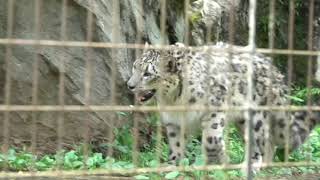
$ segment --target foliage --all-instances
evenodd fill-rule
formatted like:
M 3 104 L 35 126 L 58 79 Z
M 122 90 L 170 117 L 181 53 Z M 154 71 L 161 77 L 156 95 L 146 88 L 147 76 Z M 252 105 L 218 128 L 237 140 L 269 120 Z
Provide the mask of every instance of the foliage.
M 298 87 L 300 86 L 293 88 L 292 96 L 288 96 L 294 104 L 299 105 L 304 105 L 306 104 L 308 100 L 308 96 L 310 96 L 310 98 L 311 102 L 315 102 L 319 100 L 320 96 L 320 88 L 314 87 L 309 89 L 305 87 Z
M 139 160 L 137 164 L 133 164 L 132 159 L 132 145 L 133 141 L 130 129 L 130 125 L 120 128 L 114 131 L 116 136 L 113 144 L 108 145 L 118 151 L 114 157 L 104 157 L 101 153 L 89 152 L 87 159 L 84 156 L 82 147 L 76 148 L 75 150 L 58 152 L 56 155 L 46 155 L 40 158 L 25 151 L 18 152 L 14 149 L 10 149 L 7 154 L 0 154 L 0 163 L 1 167 L 8 167 L 13 171 L 24 171 L 34 169 L 40 171 L 51 170 L 59 168 L 64 170 L 91 169 L 130 169 L 136 167 L 159 167 L 160 164 L 157 158 L 157 153 L 164 162 L 168 159 L 168 147 L 162 138 L 159 149 L 157 149 L 156 137 L 152 138 L 151 142 L 140 150 L 138 158 Z M 243 173 L 239 170 L 229 170 L 227 171 L 219 170 L 207 172 L 201 171 L 188 172 L 176 171 L 161 173 L 149 173 L 137 174 L 133 178 L 141 180 L 150 179 L 175 179 L 179 178 L 188 179 L 200 179 L 205 176 L 216 179 L 233 179 L 243 177 Z M 315 162 L 320 162 L 320 128 L 316 128 L 311 134 L 307 142 L 290 156 L 290 161 L 311 160 Z M 230 159 L 230 163 L 235 164 L 243 162 L 245 153 L 243 141 L 235 126 L 231 125 L 226 129 L 227 135 L 224 137 L 227 142 L 227 152 Z M 204 157 L 201 152 L 201 143 L 198 137 L 194 137 L 186 145 L 188 152 L 185 159 L 181 160 L 180 166 L 198 166 L 205 165 Z M 296 168 L 269 168 L 258 173 L 259 177 L 278 175 L 288 175 L 298 173 L 316 172 L 318 170 L 313 167 L 300 167 Z M 155 128 L 159 118 L 156 114 L 147 119 Z M 302 99 L 303 92 L 297 91 L 296 95 Z M 280 157 L 276 156 L 275 161 L 280 161 Z
M 24 150 L 20 151 L 12 148 L 5 154 L 0 154 L 0 168 L 7 168 L 12 171 L 27 171 L 32 170 L 43 171 L 59 169 L 68 170 L 91 169 L 131 169 L 135 167 L 151 167 L 153 168 L 161 166 L 159 160 L 165 162 L 168 158 L 169 148 L 163 137 L 160 143 L 157 143 L 157 136 L 153 134 L 150 141 L 142 146 L 139 150 L 138 160 L 137 164 L 134 164 L 132 154 L 134 141 L 131 128 L 133 127 L 132 123 L 114 130 L 115 140 L 111 143 L 101 145 L 111 148 L 115 151 L 114 157 L 106 157 L 100 153 L 89 151 L 88 158 L 84 155 L 82 147 L 75 148 L 74 150 L 58 152 L 54 155 L 37 156 Z M 306 78 L 306 61 L 307 57 L 293 57 L 294 65 L 294 70 L 293 74 L 297 81 L 295 81 L 296 86 L 292 89 L 292 93 L 289 97 L 294 105 L 306 105 L 309 93 L 312 101 L 317 101 L 320 96 L 320 88 L 313 88 L 309 89 L 305 87 Z M 200 179 L 205 176 L 215 179 L 234 179 L 244 176 L 240 170 L 229 170 L 227 171 L 217 170 L 208 172 L 200 171 L 188 172 L 176 171 L 161 173 L 150 173 L 136 174 L 133 178 L 142 180 L 149 179 L 175 179 L 179 178 L 188 179 Z M 289 0 L 278 0 L 276 6 L 275 31 L 275 48 L 284 49 L 288 48 L 288 30 Z M 318 126 L 310 135 L 307 142 L 302 146 L 291 154 L 289 158 L 290 161 L 300 161 L 309 160 L 320 163 L 320 129 Z M 294 49 L 306 49 L 308 44 L 306 42 L 308 17 L 304 15 L 308 12 L 307 7 L 303 0 L 295 0 L 295 8 Z M 226 129 L 227 152 L 230 159 L 230 163 L 235 164 L 243 162 L 245 157 L 245 152 L 243 140 L 235 126 L 232 125 Z M 269 28 L 269 1 L 260 0 L 258 4 L 257 21 L 257 43 L 258 47 L 267 47 L 270 39 L 268 38 Z M 186 158 L 180 161 L 180 166 L 200 166 L 205 164 L 204 158 L 201 152 L 201 143 L 198 137 L 193 137 L 186 145 L 187 151 Z M 299 167 L 295 168 L 269 168 L 259 172 L 258 176 L 292 175 L 298 173 L 303 173 L 318 172 L 319 170 L 313 167 Z M 283 72 L 287 72 L 287 56 L 279 55 L 273 55 L 274 62 Z M 154 114 L 146 120 L 154 132 L 157 127 L 159 119 L 158 115 Z M 201 18 L 201 12 L 191 14 L 190 19 L 191 25 L 197 23 Z M 184 0 L 176 0 L 173 6 L 183 12 L 184 10 Z M 283 161 L 282 152 L 278 151 L 274 161 Z M 122 116 L 129 117 L 128 113 L 121 112 L 117 113 Z M 142 128 L 142 133 L 146 133 Z
M 196 12 L 192 14 L 191 14 L 189 18 L 191 25 L 195 24 L 201 20 L 202 16 L 201 12 Z
M 54 155 L 45 155 L 41 157 L 36 156 L 26 151 L 18 151 L 14 149 L 10 149 L 6 154 L 0 154 L 0 167 L 15 171 L 20 171 L 35 170 L 42 171 L 58 169 L 70 170 L 85 169 L 96 169 L 100 168 L 107 169 L 130 169 L 134 167 L 156 167 L 160 166 L 159 159 L 165 162 L 168 158 L 169 147 L 163 138 L 159 144 L 155 134 L 153 134 L 150 141 L 142 146 L 139 150 L 138 160 L 137 164 L 133 164 L 132 154 L 134 141 L 131 128 L 133 124 L 128 124 L 120 128 L 114 130 L 115 138 L 112 143 L 104 144 L 107 148 L 112 148 L 115 152 L 114 157 L 105 157 L 103 154 L 90 151 L 86 159 L 81 146 L 75 150 L 58 152 Z M 179 178 L 188 179 L 200 179 L 205 176 L 216 179 L 234 179 L 244 176 L 240 170 L 229 170 L 227 171 L 217 170 L 208 172 L 201 171 L 187 172 L 175 171 L 163 173 L 147 173 L 134 175 L 134 178 L 142 180 L 147 179 L 175 179 Z M 298 86 L 294 87 L 290 96 L 288 96 L 295 105 L 304 105 L 307 101 L 309 93 L 312 101 L 318 100 L 320 96 L 320 88 L 314 88 L 308 89 L 304 86 L 306 71 L 306 57 L 293 57 L 294 65 L 293 77 L 298 77 L 295 82 Z M 285 49 L 288 48 L 288 28 L 289 0 L 281 0 L 277 2 L 275 25 L 275 48 Z M 320 162 L 320 128 L 316 128 L 311 134 L 307 142 L 302 146 L 291 154 L 289 158 L 290 161 L 297 161 L 310 160 L 316 162 Z M 230 159 L 230 163 L 235 164 L 243 162 L 245 157 L 245 152 L 243 140 L 235 126 L 232 125 L 226 129 L 227 152 Z M 307 45 L 306 41 L 307 33 L 305 29 L 308 17 L 303 15 L 307 12 L 306 5 L 302 0 L 295 0 L 295 26 L 294 30 L 295 38 L 300 40 L 294 42 L 294 49 L 306 49 Z M 257 21 L 257 43 L 259 47 L 267 47 L 269 40 L 268 36 L 269 30 L 269 1 L 260 0 L 258 4 Z M 200 166 L 205 164 L 204 158 L 201 152 L 201 143 L 198 137 L 193 137 L 186 145 L 187 151 L 186 158 L 180 161 L 180 166 Z M 262 171 L 257 175 L 262 177 L 273 175 L 291 175 L 297 173 L 317 172 L 317 169 L 312 167 L 298 167 L 296 168 L 269 168 Z M 287 56 L 273 55 L 274 62 L 283 72 L 287 72 Z M 156 130 L 159 119 L 158 115 L 154 114 L 147 119 L 147 123 L 151 126 L 152 130 Z M 197 23 L 201 18 L 201 12 L 190 15 L 190 20 L 191 24 Z M 176 8 L 183 12 L 184 10 L 184 0 L 179 0 L 174 2 Z M 283 159 L 281 150 L 275 156 L 275 161 L 280 161 Z M 128 113 L 119 112 L 118 115 L 129 117 Z M 141 132 L 146 134 L 145 129 Z M 158 160 L 157 155 L 160 156 Z
M 274 41 L 274 48 L 281 49 L 288 49 L 289 45 L 289 16 L 290 12 L 289 7 L 289 0 L 280 0 L 275 2 L 274 35 L 273 39 Z M 308 48 L 307 44 L 308 30 L 307 31 L 308 23 L 308 17 L 309 11 L 308 9 L 309 1 L 297 0 L 294 1 L 295 11 L 294 17 L 293 42 L 293 49 L 302 49 L 306 50 Z M 269 14 L 270 6 L 269 1 L 259 0 L 257 9 L 260 9 L 257 12 L 257 24 L 256 28 L 257 32 L 257 46 L 263 48 L 268 48 L 269 40 Z M 302 86 L 304 86 L 307 79 L 307 68 L 308 56 L 292 56 L 293 66 L 292 72 L 293 78 L 293 82 Z M 289 56 L 284 55 L 280 55 L 274 54 L 273 57 L 275 65 L 285 74 L 287 73 L 288 69 L 288 62 Z

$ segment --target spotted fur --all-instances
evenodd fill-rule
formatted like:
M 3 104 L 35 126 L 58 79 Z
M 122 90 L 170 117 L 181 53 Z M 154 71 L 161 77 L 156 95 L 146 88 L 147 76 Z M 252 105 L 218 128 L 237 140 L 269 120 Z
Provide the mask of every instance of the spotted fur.
M 285 83 L 284 77 L 272 64 L 271 59 L 260 54 L 236 53 L 231 54 L 224 51 L 230 46 L 220 43 L 214 46 L 203 47 L 202 50 L 194 50 L 181 44 L 174 45 L 171 50 L 165 50 L 161 51 L 149 50 L 143 53 L 142 57 L 136 60 L 133 67 L 132 76 L 127 84 L 135 92 L 141 92 L 153 90 L 155 93 L 153 97 L 159 105 L 193 105 L 216 106 L 245 106 L 249 103 L 253 106 L 276 105 L 288 105 L 288 100 L 286 95 L 288 87 Z M 225 123 L 233 121 L 243 133 L 247 121 L 244 111 L 233 111 L 197 112 L 191 110 L 187 112 L 160 112 L 163 124 L 166 125 L 170 148 L 170 161 L 177 162 L 183 155 L 183 148 L 181 142 L 181 126 L 184 121 L 185 128 L 183 136 L 202 131 L 202 144 L 208 163 L 220 163 L 225 160 L 225 144 L 223 138 Z M 309 114 L 305 112 L 261 111 L 250 111 L 253 122 L 253 146 L 252 161 L 258 163 L 264 161 L 271 161 L 275 148 L 284 146 L 286 137 L 288 138 L 290 151 L 301 145 L 314 127 L 319 121 L 318 114 Z M 248 102 L 248 80 L 247 75 L 250 59 L 253 66 L 253 77 L 252 102 Z M 270 155 L 266 158 L 266 149 Z M 240 49 L 245 47 L 232 47 Z M 290 133 L 285 133 L 287 128 Z

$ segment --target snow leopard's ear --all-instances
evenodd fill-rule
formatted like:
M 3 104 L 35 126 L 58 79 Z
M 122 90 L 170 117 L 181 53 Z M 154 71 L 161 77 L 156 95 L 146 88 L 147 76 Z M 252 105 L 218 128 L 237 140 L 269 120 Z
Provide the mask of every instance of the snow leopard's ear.
M 163 53 L 162 55 L 161 53 L 160 61 L 163 66 L 164 69 L 163 69 L 165 73 L 177 73 L 179 70 L 177 65 L 178 61 L 173 56 L 169 54 Z
M 144 53 L 148 50 L 149 46 L 150 46 L 148 42 L 145 42 L 145 45 L 143 49 L 143 53 Z
M 177 73 L 178 72 L 177 63 L 175 59 L 170 59 L 167 64 L 167 71 L 171 73 Z
M 177 44 L 171 45 L 172 48 L 166 53 L 167 57 L 165 58 L 166 60 L 166 66 L 167 72 L 172 73 L 176 73 L 182 70 L 182 67 L 181 62 L 185 54 L 185 48 L 184 44 L 180 43 L 175 43 Z

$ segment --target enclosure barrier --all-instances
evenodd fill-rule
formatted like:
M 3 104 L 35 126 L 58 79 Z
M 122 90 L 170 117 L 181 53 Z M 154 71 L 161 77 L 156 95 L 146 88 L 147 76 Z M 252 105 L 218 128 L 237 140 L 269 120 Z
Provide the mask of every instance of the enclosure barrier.
M 252 116 L 250 112 L 259 110 L 270 111 L 320 111 L 320 107 L 312 104 L 309 92 L 307 106 L 278 106 L 269 104 L 265 106 L 254 106 L 250 103 L 247 107 L 237 106 L 182 106 L 164 106 L 120 105 L 116 97 L 117 88 L 116 83 L 117 79 L 117 49 L 135 49 L 138 58 L 142 49 L 172 49 L 165 41 L 167 14 L 166 10 L 167 0 L 161 0 L 160 15 L 161 43 L 144 47 L 142 31 L 138 31 L 136 42 L 131 44 L 120 42 L 120 0 L 106 0 L 105 3 L 112 3 L 112 37 L 111 42 L 93 42 L 93 26 L 94 16 L 91 11 L 87 9 L 86 41 L 69 41 L 67 35 L 68 0 L 62 0 L 60 40 L 54 40 L 40 39 L 42 13 L 41 8 L 43 3 L 47 3 L 47 0 L 35 0 L 34 23 L 34 32 L 37 36 L 32 39 L 23 39 L 13 38 L 15 6 L 20 0 L 7 0 L 7 37 L 0 39 L 0 45 L 5 46 L 5 65 L 6 69 L 4 91 L 4 104 L 0 104 L 0 111 L 3 115 L 3 128 L 2 153 L 7 154 L 9 148 L 9 140 L 10 112 L 32 112 L 31 151 L 36 155 L 37 112 L 57 112 L 58 134 L 58 140 L 57 149 L 63 149 L 62 140 L 64 132 L 64 123 L 69 120 L 64 117 L 64 112 L 85 112 L 88 123 L 90 119 L 89 112 L 148 112 L 171 111 L 187 111 L 191 109 L 195 111 L 244 111 L 249 120 L 246 124 L 245 135 L 244 139 L 248 142 L 252 141 Z M 40 105 L 38 101 L 39 93 L 38 89 L 39 83 L 39 53 L 42 47 L 79 47 L 86 48 L 86 55 L 84 85 L 84 105 L 67 105 L 64 100 L 65 92 L 65 59 L 61 59 L 59 69 L 59 94 L 58 99 L 59 105 Z M 233 53 L 244 52 L 252 54 L 259 53 L 267 54 L 272 57 L 276 55 L 288 55 L 288 85 L 292 84 L 293 56 L 308 56 L 308 74 L 307 87 L 311 89 L 313 76 L 312 71 L 312 62 L 313 58 L 320 55 L 320 51 L 313 49 L 314 0 L 309 0 L 309 13 L 308 40 L 308 50 L 298 50 L 294 48 L 295 8 L 294 0 L 290 0 L 290 10 L 288 28 L 288 49 L 274 49 L 275 27 L 275 17 L 276 0 L 270 0 L 268 31 L 269 48 L 256 48 L 256 0 L 249 0 L 249 33 L 248 46 L 244 48 L 231 47 L 223 50 L 230 54 L 231 59 Z M 252 154 L 252 143 L 246 143 L 246 158 L 244 162 L 239 164 L 232 164 L 225 162 L 220 165 L 186 166 L 146 168 L 136 167 L 129 169 L 119 169 L 77 170 L 67 171 L 59 167 L 55 170 L 40 172 L 31 170 L 26 172 L 8 172 L 8 167 L 4 167 L 0 173 L 0 178 L 7 177 L 15 178 L 22 177 L 63 177 L 89 175 L 108 175 L 112 176 L 123 175 L 129 176 L 153 172 L 158 173 L 175 171 L 192 172 L 198 170 L 206 171 L 240 169 L 246 169 L 246 179 L 253 179 L 252 169 L 254 165 L 249 158 Z M 12 80 L 11 61 L 13 46 L 27 46 L 34 47 L 36 52 L 33 59 L 32 78 L 32 97 L 30 105 L 17 105 L 11 103 Z M 112 66 L 111 79 L 111 96 L 109 105 L 99 105 L 91 104 L 90 95 L 94 65 L 91 54 L 93 48 L 111 49 Z M 264 162 L 260 167 L 269 167 L 320 166 L 319 162 L 308 161 L 304 162 L 289 162 L 289 131 L 287 127 L 285 157 L 285 162 Z M 232 3 L 229 19 L 229 43 L 234 43 L 235 27 L 235 7 Z M 184 40 L 186 45 L 190 44 L 189 30 L 190 26 L 188 14 L 190 1 L 184 0 L 185 27 L 186 31 Z M 138 149 L 137 144 L 139 136 L 137 120 L 134 118 L 133 136 L 134 134 L 133 163 L 137 164 Z M 252 75 L 253 71 L 251 62 L 249 62 L 247 77 L 248 83 L 248 90 L 247 97 L 248 103 L 252 101 Z M 90 138 L 88 129 L 84 133 L 84 162 L 88 158 Z M 161 124 L 157 125 L 157 149 L 161 148 Z M 142 20 L 137 19 L 137 29 L 143 29 Z M 194 50 L 202 50 L 202 46 L 188 46 Z M 113 150 L 109 147 L 107 156 L 113 157 Z M 156 159 L 160 160 L 161 150 L 158 151 Z M 96 8 L 90 6 L 93 0 L 88 0 L 89 8 Z M 114 134 L 110 132 L 107 136 L 112 139 Z M 137 0 L 142 5 L 144 0 Z M 207 38 L 211 35 L 209 31 Z M 114 121 L 118 118 L 114 116 Z M 112 126 L 114 122 L 109 122 Z

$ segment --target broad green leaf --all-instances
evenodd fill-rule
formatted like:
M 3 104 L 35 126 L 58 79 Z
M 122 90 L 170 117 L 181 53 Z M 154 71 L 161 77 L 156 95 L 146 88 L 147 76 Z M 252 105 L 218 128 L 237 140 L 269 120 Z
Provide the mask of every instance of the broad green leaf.
M 178 171 L 173 171 L 168 173 L 165 175 L 166 180 L 167 179 L 173 179 L 177 178 L 180 174 L 180 172 Z
M 288 98 L 294 101 L 302 103 L 304 102 L 304 100 L 300 98 L 299 97 L 286 95 Z
M 72 168 L 77 169 L 83 167 L 83 162 L 81 161 L 74 161 L 72 164 Z
M 152 161 L 148 162 L 148 166 L 151 167 L 157 167 L 159 164 L 160 163 L 156 160 L 150 160 Z

